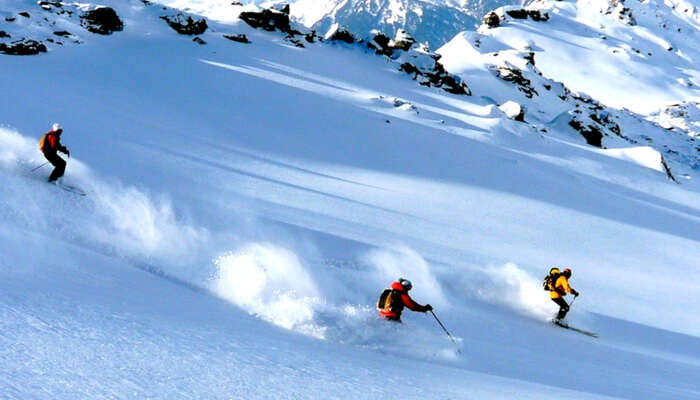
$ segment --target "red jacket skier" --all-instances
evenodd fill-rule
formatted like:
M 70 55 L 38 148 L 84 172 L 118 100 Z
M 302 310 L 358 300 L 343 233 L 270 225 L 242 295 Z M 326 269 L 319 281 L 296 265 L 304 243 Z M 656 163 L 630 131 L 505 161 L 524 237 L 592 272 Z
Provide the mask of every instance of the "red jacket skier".
M 424 306 L 417 303 L 409 296 L 408 292 L 412 287 L 412 283 L 408 280 L 401 278 L 399 280 L 392 283 L 390 288 L 385 289 L 377 304 L 380 316 L 389 320 L 400 321 L 402 312 L 405 306 L 413 311 L 420 312 L 427 312 L 433 309 L 429 303 Z
M 62 127 L 57 123 L 53 123 L 52 130 L 42 136 L 39 142 L 39 147 L 47 160 L 55 167 L 48 180 L 52 182 L 63 176 L 66 166 L 66 162 L 56 153 L 60 151 L 70 157 L 70 153 L 68 149 L 60 143 L 60 137 L 63 131 Z

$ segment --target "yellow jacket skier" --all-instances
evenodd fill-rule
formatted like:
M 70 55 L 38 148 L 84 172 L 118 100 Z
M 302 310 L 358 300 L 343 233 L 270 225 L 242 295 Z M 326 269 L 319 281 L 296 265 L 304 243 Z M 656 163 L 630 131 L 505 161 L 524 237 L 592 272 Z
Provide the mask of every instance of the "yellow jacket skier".
M 560 308 L 555 321 L 559 322 L 564 319 L 570 308 L 569 305 L 563 297 L 568 293 L 573 294 L 576 298 L 579 294 L 576 290 L 571 287 L 569 283 L 572 273 L 571 269 L 568 268 L 559 274 L 557 269 L 553 269 L 550 273 L 548 285 L 550 292 L 550 297 Z

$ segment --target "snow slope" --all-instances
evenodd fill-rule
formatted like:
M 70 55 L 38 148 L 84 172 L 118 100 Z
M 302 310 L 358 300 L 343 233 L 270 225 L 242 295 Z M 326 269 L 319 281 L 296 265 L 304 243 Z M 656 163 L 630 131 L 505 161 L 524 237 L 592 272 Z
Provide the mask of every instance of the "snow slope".
M 278 33 L 257 31 L 240 22 L 210 25 L 203 47 L 176 33 L 157 17 L 167 10 L 135 1 L 106 1 L 124 19 L 125 31 L 102 37 L 83 31 L 76 20 L 45 14 L 84 42 L 49 46 L 49 53 L 31 57 L 0 56 L 0 87 L 8 100 L 0 108 L 0 182 L 0 339 L 5 373 L 0 376 L 0 393 L 16 398 L 388 398 L 400 387 L 403 398 L 610 398 L 697 399 L 697 377 L 700 372 L 698 265 L 700 230 L 697 173 L 691 169 L 682 184 L 674 184 L 650 162 L 649 152 L 603 150 L 587 146 L 552 123 L 549 133 L 533 133 L 531 125 L 508 120 L 492 101 L 496 91 L 469 81 L 475 96 L 458 96 L 422 87 L 362 47 L 323 43 L 297 48 Z M 400 275 L 413 279 L 415 300 L 434 304 L 437 314 L 458 339 L 461 355 L 429 316 L 409 313 L 400 327 L 377 321 L 373 307 L 380 290 Z M 550 326 L 546 321 L 555 308 L 540 287 L 541 277 L 552 264 L 574 268 L 573 284 L 582 294 L 573 307 L 570 323 L 602 334 L 598 340 Z M 35 141 L 54 119 L 65 125 L 64 143 L 72 150 L 65 181 L 90 192 L 82 198 L 43 183 L 49 170 L 29 171 L 43 162 Z M 51 32 L 33 1 L 24 2 L 33 15 L 22 27 L 3 22 L 0 29 L 41 36 Z M 14 0 L 0 2 L 3 19 L 21 9 Z M 246 34 L 252 44 L 236 43 L 222 38 L 224 33 Z M 414 107 L 395 107 L 394 97 Z

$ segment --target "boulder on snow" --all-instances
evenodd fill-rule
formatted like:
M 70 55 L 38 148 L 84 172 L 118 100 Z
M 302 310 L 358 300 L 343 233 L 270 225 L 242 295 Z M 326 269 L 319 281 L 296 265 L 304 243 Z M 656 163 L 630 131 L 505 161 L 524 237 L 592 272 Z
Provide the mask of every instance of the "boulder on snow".
M 350 44 L 355 43 L 356 39 L 350 32 L 342 28 L 338 24 L 334 24 L 325 35 L 325 39 L 331 41 L 341 41 Z
M 205 41 L 198 36 L 195 36 L 192 41 L 200 45 L 205 45 L 206 43 L 206 41 Z
M 117 31 L 123 31 L 123 23 L 114 9 L 107 7 L 100 7 L 93 10 L 87 11 L 80 15 L 81 25 L 87 30 L 93 33 L 107 35 Z
M 372 33 L 373 37 L 367 44 L 368 47 L 374 50 L 378 54 L 380 54 L 388 56 L 392 56 L 393 51 L 390 45 L 391 40 L 389 37 L 378 31 L 374 30 Z
M 524 93 L 526 97 L 531 98 L 535 95 L 539 95 L 529 79 L 525 78 L 521 70 L 513 67 L 504 66 L 500 66 L 497 70 L 497 76 L 502 80 L 516 84 L 519 90 Z
M 123 23 L 115 11 L 109 7 L 101 7 L 87 11 L 80 15 L 81 25 L 87 30 L 93 33 L 107 35 L 117 31 L 123 31 Z
M 467 85 L 458 77 L 447 72 L 439 61 L 440 55 L 431 52 L 419 45 L 418 48 L 412 48 L 408 51 L 402 53 L 397 59 L 401 63 L 400 70 L 412 75 L 414 80 L 417 80 L 421 85 L 431 87 L 438 87 L 452 94 L 467 95 L 471 95 L 471 92 Z
M 258 29 L 262 29 L 268 31 L 278 30 L 290 34 L 299 34 L 299 32 L 292 30 L 290 23 L 289 15 L 285 13 L 272 9 L 265 9 L 259 12 L 248 11 L 240 13 L 239 18 L 252 27 Z
M 521 105 L 516 102 L 512 101 L 508 101 L 499 106 L 499 110 L 503 111 L 508 118 L 521 122 L 525 122 L 524 116 L 525 114 L 523 109 Z
M 389 46 L 394 49 L 399 49 L 405 51 L 409 50 L 416 42 L 416 41 L 407 31 L 403 29 L 399 29 L 396 34 L 394 40 L 390 42 Z
M 490 28 L 494 28 L 499 26 L 501 21 L 500 18 L 496 12 L 491 11 L 484 17 L 483 22 Z
M 581 134 L 585 139 L 588 144 L 602 149 L 602 144 L 603 134 L 599 128 L 591 124 L 587 124 L 585 125 L 575 117 L 569 121 L 568 125 Z
M 198 20 L 193 19 L 191 16 L 186 16 L 181 13 L 175 14 L 177 15 L 163 16 L 159 17 L 162 19 L 174 30 L 178 33 L 184 35 L 201 35 L 207 30 L 208 26 L 206 19 L 203 18 Z
M 534 21 L 539 22 L 544 22 L 549 20 L 549 14 L 545 12 L 543 13 L 538 10 L 514 9 L 516 10 L 509 10 L 505 11 L 506 15 L 512 18 L 517 19 L 527 19 L 528 17 Z
M 0 29 L 0 38 L 11 38 L 11 35 L 10 35 L 4 31 L 1 31 Z
M 29 39 L 22 39 L 8 44 L 0 43 L 0 52 L 10 55 L 34 55 L 38 54 L 42 52 L 47 52 L 46 46 L 41 42 Z
M 232 35 L 228 35 L 224 34 L 223 37 L 229 40 L 241 43 L 250 43 L 250 42 L 245 34 Z
M 24 12 L 19 12 L 18 15 L 19 15 L 26 18 L 30 18 L 31 16 L 29 12 L 23 11 Z

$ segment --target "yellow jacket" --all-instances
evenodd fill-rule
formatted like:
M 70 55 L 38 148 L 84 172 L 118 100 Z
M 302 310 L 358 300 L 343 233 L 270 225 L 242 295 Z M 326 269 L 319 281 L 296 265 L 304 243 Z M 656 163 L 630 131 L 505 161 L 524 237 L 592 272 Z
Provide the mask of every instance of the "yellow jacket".
M 573 293 L 573 289 L 569 286 L 568 280 L 565 275 L 560 275 L 557 279 L 554 286 L 556 290 L 550 291 L 550 299 L 554 299 L 563 297 L 566 293 Z

